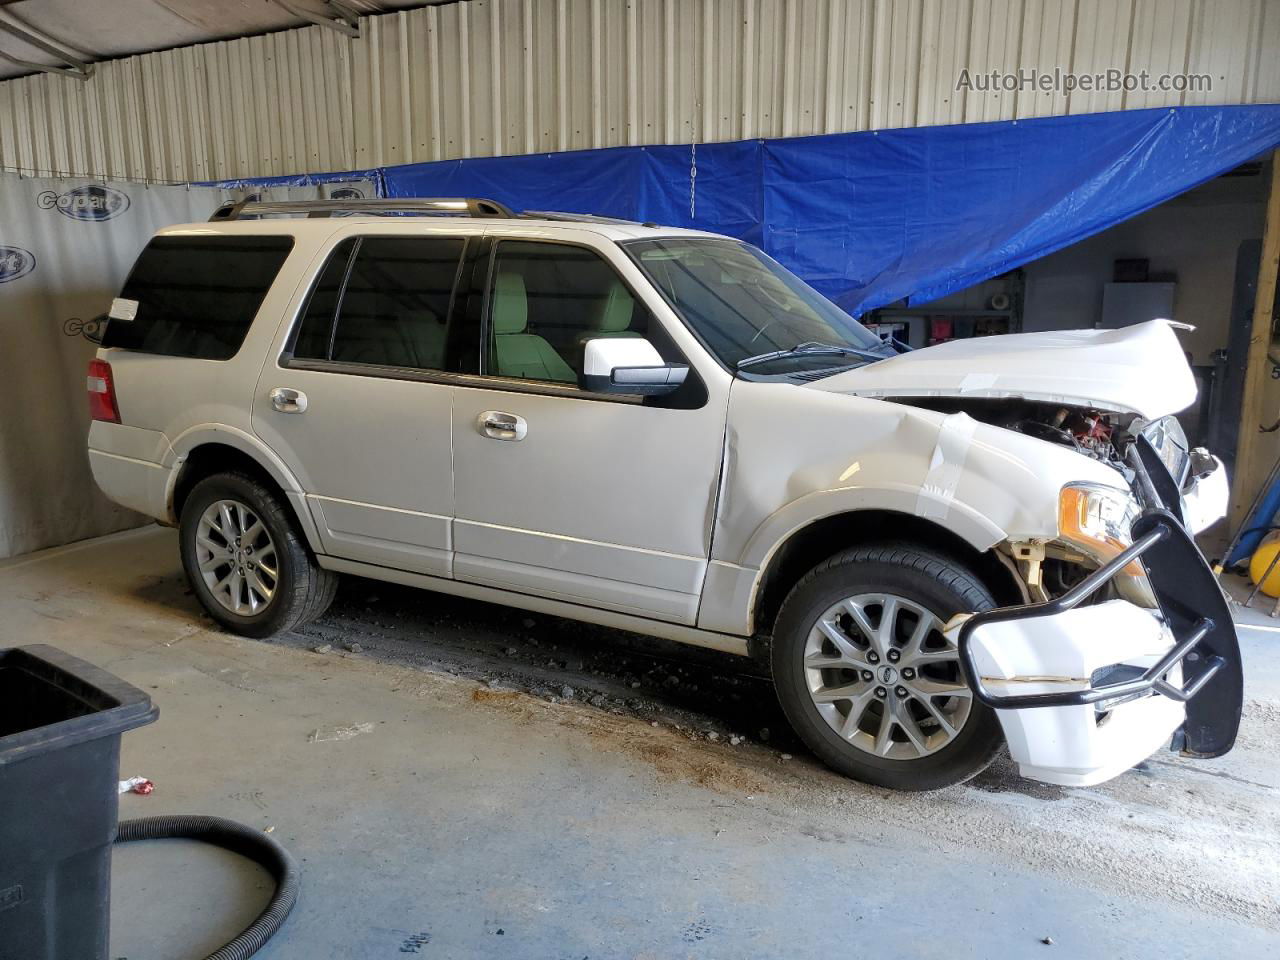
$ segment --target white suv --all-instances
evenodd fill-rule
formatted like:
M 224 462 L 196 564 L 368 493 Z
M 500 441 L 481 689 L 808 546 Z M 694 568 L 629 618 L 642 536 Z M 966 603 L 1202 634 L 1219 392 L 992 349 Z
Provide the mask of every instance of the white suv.
M 803 740 L 831 767 L 869 782 L 906 789 L 936 788 L 974 776 L 1005 742 L 1026 776 L 1061 784 L 1091 784 L 1118 774 L 1165 744 L 1193 756 L 1219 756 L 1233 744 L 1241 703 L 1240 655 L 1222 594 L 1190 537 L 1224 513 L 1227 483 L 1218 460 L 1188 446 L 1172 414 L 1194 402 L 1196 386 L 1170 324 L 973 339 L 915 351 L 881 340 L 756 248 L 723 236 L 578 215 L 513 213 L 495 202 L 469 199 L 235 204 L 207 222 L 162 229 L 137 259 L 91 366 L 89 456 L 97 483 L 113 500 L 179 528 L 182 560 L 197 596 L 220 625 L 264 638 L 323 614 L 343 572 L 492 601 L 770 660 L 781 705 Z

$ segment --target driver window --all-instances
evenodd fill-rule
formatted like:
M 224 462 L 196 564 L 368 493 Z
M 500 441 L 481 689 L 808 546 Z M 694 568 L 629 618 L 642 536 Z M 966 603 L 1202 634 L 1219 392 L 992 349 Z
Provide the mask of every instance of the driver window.
M 648 330 L 648 313 L 634 297 L 613 268 L 594 252 L 584 248 L 545 242 L 505 241 L 497 244 L 490 284 L 486 372 L 499 376 L 576 385 L 581 372 L 586 341 L 603 337 L 646 337 Z

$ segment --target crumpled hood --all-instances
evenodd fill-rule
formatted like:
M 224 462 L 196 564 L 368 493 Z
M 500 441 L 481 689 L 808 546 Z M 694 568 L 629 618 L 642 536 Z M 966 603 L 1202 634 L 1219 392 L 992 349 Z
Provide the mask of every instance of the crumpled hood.
M 1152 419 L 1186 409 L 1198 395 L 1195 380 L 1174 330 L 1165 320 L 1154 320 L 1119 329 L 1039 332 L 957 340 L 903 354 L 813 382 L 812 388 L 871 397 L 927 397 L 1016 398 L 1089 407 Z

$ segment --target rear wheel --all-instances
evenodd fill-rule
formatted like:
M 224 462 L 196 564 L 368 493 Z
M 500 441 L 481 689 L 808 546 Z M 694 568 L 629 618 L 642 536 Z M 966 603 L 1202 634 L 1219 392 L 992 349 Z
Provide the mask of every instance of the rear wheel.
M 259 639 L 286 631 L 323 614 L 334 597 L 338 575 L 319 567 L 303 540 L 288 509 L 269 488 L 253 477 L 238 473 L 223 473 L 206 478 L 194 487 L 183 506 L 180 530 L 180 547 L 184 569 L 194 591 L 211 617 L 229 630 Z
M 942 633 L 943 624 L 957 613 L 982 611 L 995 605 L 991 594 L 972 573 L 944 556 L 906 544 L 861 547 L 838 555 L 815 568 L 794 587 L 779 614 L 772 647 L 773 675 L 780 702 L 797 733 L 822 760 L 841 773 L 877 785 L 908 790 L 930 790 L 965 781 L 986 768 L 1001 747 L 1002 737 L 995 713 L 976 700 L 960 672 L 957 649 Z

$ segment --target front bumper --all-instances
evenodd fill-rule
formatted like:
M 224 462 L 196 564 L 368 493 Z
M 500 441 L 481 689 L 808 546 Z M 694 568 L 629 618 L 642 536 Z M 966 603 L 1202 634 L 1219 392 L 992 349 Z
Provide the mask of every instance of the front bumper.
M 1164 508 L 1151 507 L 1132 524 L 1133 545 L 1061 597 L 1047 602 L 985 611 L 952 626 L 948 633 L 957 645 L 963 673 L 976 698 L 996 710 L 1012 755 L 1024 776 L 1061 785 L 1093 785 L 1120 774 L 1168 742 L 1185 756 L 1216 758 L 1232 748 L 1238 727 L 1242 702 L 1242 661 L 1227 601 L 1202 554 L 1178 518 Z M 1122 600 L 1086 604 L 1131 562 L 1141 559 L 1159 608 L 1151 611 Z

